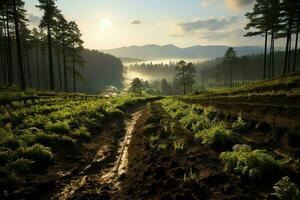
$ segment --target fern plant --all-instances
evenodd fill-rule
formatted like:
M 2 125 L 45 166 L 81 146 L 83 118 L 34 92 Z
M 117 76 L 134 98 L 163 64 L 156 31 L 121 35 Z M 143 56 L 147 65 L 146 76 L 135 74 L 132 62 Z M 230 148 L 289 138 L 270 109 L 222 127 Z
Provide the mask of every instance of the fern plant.
M 288 176 L 284 177 L 279 181 L 276 183 L 274 187 L 275 193 L 271 193 L 275 196 L 280 200 L 299 200 L 300 198 L 300 192 L 296 184 L 291 181 L 290 180 Z
M 235 144 L 239 143 L 240 139 L 239 135 L 224 127 L 224 125 L 219 123 L 220 124 L 213 125 L 211 128 L 207 129 L 202 130 L 204 131 L 199 131 L 195 136 L 196 139 L 200 139 L 202 144 L 218 150 L 221 150 L 230 148 Z
M 233 130 L 241 130 L 245 128 L 246 127 L 246 123 L 245 122 L 242 118 L 241 115 L 239 115 L 237 120 L 233 122 L 232 127 Z
M 252 179 L 257 179 L 261 180 L 266 177 L 270 177 L 279 172 L 282 164 L 281 161 L 275 160 L 273 156 L 269 154 L 266 150 L 252 150 L 250 146 L 246 145 L 241 145 L 239 144 L 234 146 L 232 152 L 225 152 L 221 153 L 220 158 L 225 164 L 225 171 L 231 173 L 236 173 L 243 176 L 248 177 Z

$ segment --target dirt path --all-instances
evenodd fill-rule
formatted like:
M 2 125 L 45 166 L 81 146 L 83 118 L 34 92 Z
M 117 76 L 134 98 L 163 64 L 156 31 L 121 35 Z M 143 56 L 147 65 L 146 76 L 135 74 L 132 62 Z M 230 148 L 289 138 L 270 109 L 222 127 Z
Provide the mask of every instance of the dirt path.
M 120 181 L 127 170 L 128 162 L 128 150 L 131 140 L 133 131 L 137 121 L 140 117 L 144 108 L 142 107 L 132 112 L 128 112 L 129 116 L 123 122 L 119 121 L 114 122 L 107 128 L 91 143 L 87 144 L 85 152 L 97 148 L 97 150 L 91 158 L 91 162 L 87 164 L 76 174 L 69 177 L 62 183 L 60 183 L 60 189 L 55 193 L 51 199 L 65 200 L 70 199 L 110 199 L 118 190 Z

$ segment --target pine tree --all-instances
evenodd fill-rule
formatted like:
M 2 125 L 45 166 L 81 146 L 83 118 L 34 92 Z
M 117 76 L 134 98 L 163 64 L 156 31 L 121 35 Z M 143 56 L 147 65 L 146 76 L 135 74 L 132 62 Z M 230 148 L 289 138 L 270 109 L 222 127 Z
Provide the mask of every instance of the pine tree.
M 229 78 L 230 83 L 230 87 L 233 87 L 234 77 L 233 66 L 237 58 L 235 50 L 231 47 L 226 51 L 226 52 L 224 56 L 224 60 L 223 63 L 225 66 L 229 66 L 229 70 L 230 76 L 229 74 L 230 80 Z
M 73 81 L 73 91 L 76 92 L 76 71 L 75 67 L 77 63 L 78 64 L 81 66 L 84 65 L 84 61 L 81 55 L 81 53 L 83 49 L 83 42 L 81 39 L 82 34 L 81 34 L 79 29 L 77 25 L 74 21 L 70 21 L 68 25 L 69 39 L 70 49 L 72 60 Z
M 68 90 L 68 85 L 67 66 L 67 50 L 69 38 L 69 29 L 67 20 L 65 19 L 63 15 L 59 13 L 57 16 L 57 24 L 54 30 L 55 34 L 55 39 L 58 45 L 58 50 L 61 49 L 62 53 L 63 61 L 63 68 L 64 86 L 64 91 L 67 92 Z M 60 48 L 59 47 L 60 45 Z
M 281 8 L 283 12 L 283 19 L 284 25 L 286 28 L 285 35 L 286 39 L 286 43 L 285 58 L 284 65 L 283 74 L 290 72 L 290 57 L 291 51 L 290 53 L 293 28 L 294 27 L 297 20 L 297 14 L 299 3 L 297 0 L 283 0 L 281 4 Z
M 55 4 L 55 0 L 39 0 L 39 5 L 36 6 L 39 8 L 44 12 L 40 25 L 41 28 L 46 28 L 47 32 L 48 51 L 49 63 L 49 73 L 50 89 L 53 90 L 55 89 L 54 70 L 53 65 L 52 43 L 52 32 L 53 28 L 56 24 L 56 20 L 55 18 L 59 12 Z
M 18 0 L 18 4 L 17 4 L 16 0 L 12 0 L 13 4 L 13 15 L 15 27 L 15 31 L 17 48 L 17 52 L 18 62 L 20 77 L 20 85 L 22 90 L 25 90 L 26 85 L 23 66 L 22 61 L 22 55 L 21 44 L 19 28 L 20 24 L 20 20 L 22 19 L 20 13 L 22 13 L 17 11 L 21 11 L 24 6 L 24 2 L 20 0 Z M 21 9 L 18 9 L 19 8 Z
M 270 1 L 268 0 L 257 0 L 252 12 L 247 13 L 245 16 L 248 18 L 250 22 L 246 25 L 245 29 L 247 30 L 254 29 L 254 31 L 249 31 L 245 36 L 247 37 L 261 35 L 265 37 L 264 54 L 264 62 L 263 75 L 263 79 L 267 78 L 266 77 L 267 56 L 268 38 L 268 34 L 271 28 L 270 25 L 271 18 L 270 11 L 271 11 L 270 6 Z
M 194 65 L 191 63 L 186 64 L 186 62 L 182 60 L 177 64 L 175 68 L 176 72 L 176 77 L 178 77 L 180 81 L 180 82 L 183 86 L 183 93 L 185 96 L 187 89 L 188 86 L 190 86 L 191 88 L 194 83 L 193 78 L 196 71 Z

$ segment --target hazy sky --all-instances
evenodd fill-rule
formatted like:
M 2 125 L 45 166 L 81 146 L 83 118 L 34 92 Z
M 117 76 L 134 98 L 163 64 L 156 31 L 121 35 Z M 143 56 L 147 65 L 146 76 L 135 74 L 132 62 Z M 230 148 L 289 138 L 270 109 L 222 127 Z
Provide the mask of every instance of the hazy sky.
M 185 47 L 195 45 L 229 45 L 233 46 L 252 45 L 262 45 L 260 39 L 256 38 L 244 38 L 242 34 L 246 33 L 243 29 L 247 21 L 244 16 L 246 11 L 252 9 L 253 0 L 58 0 L 56 3 L 68 20 L 75 20 L 81 28 L 86 47 L 94 49 L 107 49 L 119 47 L 135 45 L 154 44 L 164 45 L 165 44 L 173 44 L 181 47 Z M 37 23 L 41 12 L 35 6 L 39 0 L 25 0 L 27 10 L 28 10 L 32 23 Z

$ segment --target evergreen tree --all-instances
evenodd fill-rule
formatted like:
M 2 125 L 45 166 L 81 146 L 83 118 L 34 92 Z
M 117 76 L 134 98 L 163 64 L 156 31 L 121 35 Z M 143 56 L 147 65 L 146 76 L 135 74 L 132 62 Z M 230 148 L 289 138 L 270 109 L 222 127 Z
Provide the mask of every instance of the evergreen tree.
M 55 39 L 58 44 L 61 48 L 60 48 L 62 53 L 63 61 L 63 68 L 64 86 L 64 91 L 67 92 L 68 90 L 68 85 L 67 66 L 67 47 L 69 46 L 68 42 L 70 41 L 69 38 L 69 29 L 67 20 L 66 20 L 62 14 L 58 14 L 57 17 L 57 24 L 54 30 L 55 34 Z M 59 47 L 58 50 L 59 52 Z
M 263 79 L 267 78 L 266 77 L 267 57 L 268 38 L 268 34 L 271 28 L 270 23 L 272 21 L 270 13 L 271 11 L 270 5 L 270 1 L 268 0 L 257 0 L 252 12 L 250 12 L 245 15 L 249 20 L 250 22 L 246 25 L 245 29 L 247 30 L 254 29 L 254 31 L 250 31 L 245 35 L 246 37 L 253 36 L 261 35 L 265 37 L 264 54 L 264 62 L 263 75 Z
M 72 63 L 73 79 L 73 91 L 76 92 L 76 71 L 75 67 L 77 63 L 78 64 L 81 66 L 84 65 L 84 61 L 81 55 L 81 53 L 83 49 L 83 42 L 81 39 L 82 34 L 81 34 L 79 29 L 77 25 L 74 21 L 70 21 L 72 22 L 69 22 L 68 26 L 69 44 L 71 45 L 69 46 L 72 59 Z
M 183 86 L 183 93 L 185 96 L 187 89 L 188 86 L 192 87 L 191 86 L 193 85 L 194 81 L 192 81 L 195 73 L 196 71 L 194 65 L 191 63 L 186 64 L 186 62 L 185 61 L 181 61 L 175 66 L 176 75 L 179 79 L 181 83 Z
M 139 78 L 135 78 L 135 80 L 134 78 L 130 85 L 129 92 L 135 93 L 139 95 L 140 97 L 142 93 L 142 90 L 143 86 L 141 80 Z
M 40 25 L 41 28 L 46 28 L 47 32 L 48 51 L 49 63 L 49 73 L 50 89 L 53 90 L 55 89 L 54 70 L 53 65 L 52 43 L 52 31 L 54 27 L 56 24 L 56 16 L 57 16 L 59 12 L 55 4 L 55 0 L 39 0 L 39 5 L 36 6 L 39 8 L 44 12 Z
M 12 0 L 13 6 L 13 15 L 15 27 L 15 31 L 17 48 L 17 52 L 18 62 L 20 77 L 20 85 L 22 90 L 25 90 L 26 85 L 23 66 L 22 61 L 22 57 L 21 42 L 19 29 L 21 16 L 21 12 L 17 12 L 20 10 L 24 7 L 24 2 L 20 0 L 18 0 L 18 4 L 17 4 L 16 0 Z M 19 7 L 20 9 L 18 9 Z
M 236 61 L 237 58 L 235 50 L 231 47 L 229 47 L 224 56 L 224 60 L 223 63 L 225 66 L 229 66 L 229 77 L 230 77 L 229 79 L 230 87 L 233 87 L 234 78 L 233 65 Z
M 285 74 L 291 71 L 290 67 L 291 45 L 292 36 L 293 32 L 293 28 L 297 22 L 298 19 L 297 18 L 298 14 L 297 13 L 299 10 L 299 2 L 296 0 L 282 0 L 281 7 L 281 8 L 283 12 L 283 21 L 284 25 L 286 28 L 285 32 L 286 42 L 285 57 L 283 73 Z

